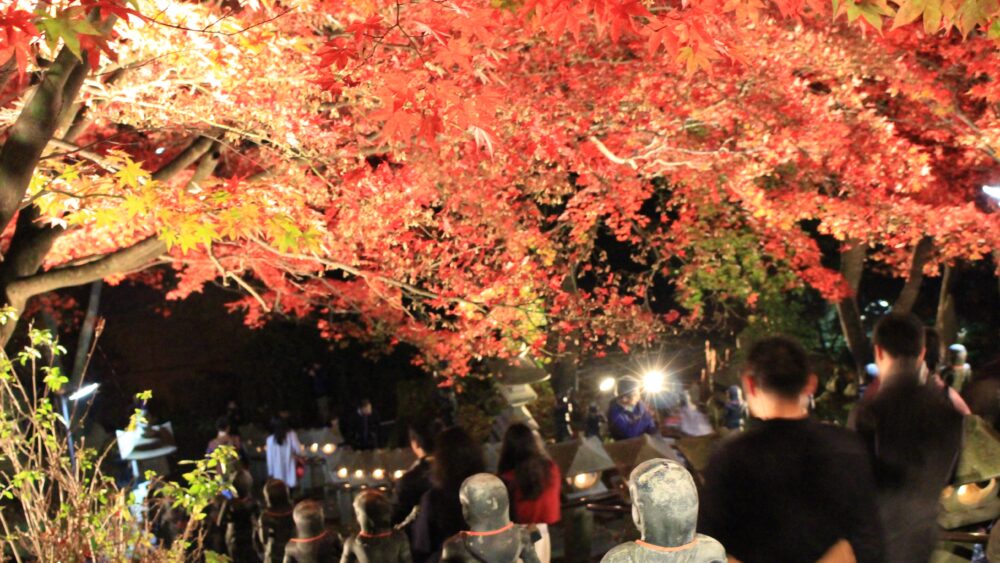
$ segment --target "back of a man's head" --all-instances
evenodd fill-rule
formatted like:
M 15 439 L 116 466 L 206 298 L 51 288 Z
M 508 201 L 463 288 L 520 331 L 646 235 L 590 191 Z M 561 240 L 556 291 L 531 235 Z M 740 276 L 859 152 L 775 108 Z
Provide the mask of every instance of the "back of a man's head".
M 908 313 L 891 313 L 881 318 L 875 325 L 873 335 L 873 344 L 895 359 L 915 359 L 921 356 L 924 350 L 925 340 L 924 326 L 915 315 Z
M 787 337 L 776 336 L 762 339 L 751 347 L 746 360 L 746 372 L 764 392 L 771 393 L 787 399 L 797 399 L 809 381 L 809 366 L 806 352 L 797 342 Z

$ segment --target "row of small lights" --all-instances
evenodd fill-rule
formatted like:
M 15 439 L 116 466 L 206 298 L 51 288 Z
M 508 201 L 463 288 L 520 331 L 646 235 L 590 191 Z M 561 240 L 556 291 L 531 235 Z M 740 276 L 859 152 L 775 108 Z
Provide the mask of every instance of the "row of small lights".
M 666 380 L 666 373 L 661 369 L 653 369 L 647 371 L 642 374 L 641 379 L 644 391 L 648 393 L 657 393 L 665 390 Z M 609 376 L 602 379 L 599 384 L 599 391 L 603 393 L 608 393 L 613 392 L 617 379 Z

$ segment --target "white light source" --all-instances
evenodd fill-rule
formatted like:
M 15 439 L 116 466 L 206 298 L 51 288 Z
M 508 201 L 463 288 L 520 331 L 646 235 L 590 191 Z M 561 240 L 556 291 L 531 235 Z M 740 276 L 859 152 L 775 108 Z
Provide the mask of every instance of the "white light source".
M 594 472 L 596 473 L 581 473 L 572 477 L 571 481 L 574 488 L 581 491 L 593 487 L 597 482 L 601 474 Z
M 90 383 L 92 384 L 85 385 L 81 387 L 69 396 L 68 399 L 72 401 L 76 401 L 86 397 L 94 393 L 99 387 L 99 383 Z
M 364 471 L 361 469 L 357 469 L 354 473 L 355 478 L 360 479 L 364 478 Z
M 599 386 L 599 391 L 603 393 L 607 393 L 612 391 L 615 386 L 615 379 L 612 377 L 605 377 L 600 381 Z
M 347 468 L 345 467 L 340 467 L 337 472 L 337 477 L 341 479 L 347 479 L 349 472 Z
M 985 185 L 981 188 L 985 194 L 995 200 L 1000 200 L 1000 186 L 989 186 Z
M 665 384 L 666 375 L 661 369 L 652 369 L 643 374 L 642 378 L 644 390 L 649 393 L 657 393 L 663 391 Z
M 381 480 L 384 478 L 385 474 L 384 470 L 380 468 L 376 468 L 372 473 L 373 478 L 377 480 Z
M 336 449 L 336 445 L 332 443 L 326 443 L 322 448 L 322 452 L 326 455 L 330 455 L 334 453 Z
M 398 469 L 400 470 L 396 470 L 393 474 L 393 478 L 397 480 L 401 478 L 404 474 L 404 470 Z
M 309 449 L 311 453 L 315 453 L 318 451 L 319 447 L 318 443 L 312 443 Z
M 881 307 L 888 307 L 889 305 L 889 303 L 885 300 L 878 300 L 877 304 Z

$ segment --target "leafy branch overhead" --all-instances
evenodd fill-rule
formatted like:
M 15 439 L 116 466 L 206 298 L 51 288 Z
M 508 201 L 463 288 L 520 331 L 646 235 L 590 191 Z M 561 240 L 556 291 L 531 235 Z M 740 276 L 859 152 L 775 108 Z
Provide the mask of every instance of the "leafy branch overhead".
M 253 326 L 279 314 L 310 318 L 332 339 L 359 337 L 416 344 L 430 367 L 463 374 L 470 358 L 533 351 L 557 355 L 568 343 L 595 351 L 641 344 L 681 324 L 710 322 L 719 315 L 746 316 L 791 290 L 807 288 L 834 302 L 847 298 L 854 288 L 839 271 L 829 268 L 820 245 L 859 249 L 860 258 L 912 281 L 958 260 L 984 260 L 1000 240 L 997 218 L 976 195 L 981 185 L 998 180 L 1000 3 L 995 0 L 762 0 L 422 1 L 175 2 L 168 0 L 67 0 L 40 4 L 17 0 L 0 9 L 0 119 L 5 127 L 0 159 L 0 221 L 5 252 L 0 279 L 6 301 L 20 312 L 40 293 L 104 278 L 113 282 L 138 273 L 156 282 L 160 264 L 177 271 L 167 296 L 178 300 L 214 281 L 239 292 L 233 306 Z

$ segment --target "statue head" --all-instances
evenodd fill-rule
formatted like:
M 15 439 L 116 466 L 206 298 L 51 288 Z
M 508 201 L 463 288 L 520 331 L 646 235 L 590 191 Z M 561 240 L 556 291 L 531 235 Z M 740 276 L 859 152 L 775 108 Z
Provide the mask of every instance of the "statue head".
M 463 483 L 460 489 L 460 499 L 465 520 L 473 531 L 486 531 L 495 530 L 506 526 L 509 522 L 509 502 L 507 489 L 503 481 L 494 475 L 487 473 L 479 473 L 467 478 Z
M 324 514 L 322 506 L 319 502 L 311 500 L 306 500 L 298 503 L 294 508 L 293 515 L 298 537 L 303 538 L 309 538 L 319 536 L 325 531 Z
M 961 344 L 953 344 L 948 347 L 947 354 L 947 364 L 950 366 L 963 366 L 967 361 L 968 354 L 965 346 Z
M 286 508 L 291 506 L 290 493 L 286 483 L 278 479 L 270 479 L 265 485 L 263 492 L 265 503 L 268 508 Z
M 640 464 L 631 472 L 629 486 L 632 502 L 633 519 L 644 541 L 663 547 L 675 547 L 687 544 L 695 539 L 698 510 L 698 494 L 693 480 L 689 472 L 679 463 L 666 459 L 651 459 Z
M 353 504 L 356 518 L 361 530 L 369 534 L 386 532 L 392 528 L 391 518 L 392 514 L 392 505 L 385 495 L 375 489 L 369 489 L 360 493 L 355 499 Z

